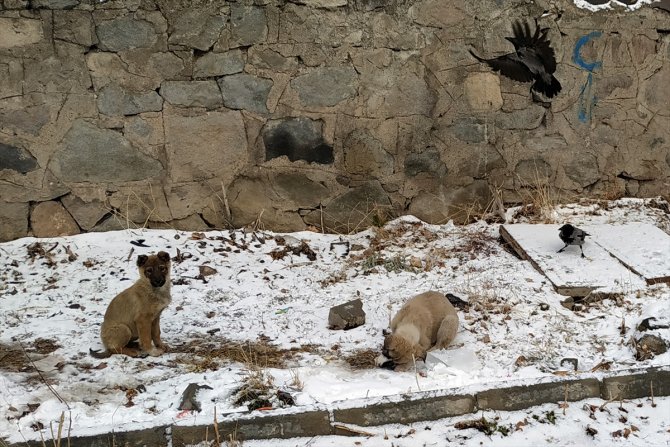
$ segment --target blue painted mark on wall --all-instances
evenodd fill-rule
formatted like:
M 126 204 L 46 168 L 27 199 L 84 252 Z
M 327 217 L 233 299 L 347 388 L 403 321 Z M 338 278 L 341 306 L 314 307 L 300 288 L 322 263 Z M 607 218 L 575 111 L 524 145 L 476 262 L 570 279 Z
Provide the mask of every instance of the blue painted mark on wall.
M 573 62 L 588 72 L 587 79 L 580 92 L 578 113 L 578 117 L 580 121 L 585 123 L 590 121 L 592 117 L 592 111 L 596 104 L 597 99 L 593 91 L 593 72 L 602 67 L 602 62 L 598 61 L 586 62 L 581 55 L 581 48 L 592 39 L 602 36 L 602 32 L 598 31 L 593 31 L 579 39 L 575 45 L 573 53 Z

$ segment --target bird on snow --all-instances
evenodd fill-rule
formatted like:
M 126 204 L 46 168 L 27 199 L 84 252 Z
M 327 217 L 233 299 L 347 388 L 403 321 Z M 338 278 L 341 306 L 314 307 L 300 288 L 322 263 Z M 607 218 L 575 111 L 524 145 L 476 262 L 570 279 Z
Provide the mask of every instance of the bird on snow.
M 515 51 L 492 59 L 481 58 L 471 50 L 469 51 L 476 59 L 489 65 L 494 71 L 498 71 L 504 76 L 520 82 L 533 82 L 531 90 L 541 93 L 550 99 L 558 94 L 562 88 L 560 83 L 553 75 L 557 66 L 554 52 L 547 37 L 548 28 L 541 29 L 536 25 L 536 30 L 532 35 L 529 24 L 518 21 L 513 24 L 513 37 L 504 38 L 514 45 Z
M 568 223 L 564 225 L 559 228 L 559 237 L 566 245 L 557 252 L 560 253 L 566 248 L 570 245 L 579 245 L 581 252 L 581 256 L 585 257 L 582 246 L 585 241 L 585 237 L 591 235 L 584 231 Z

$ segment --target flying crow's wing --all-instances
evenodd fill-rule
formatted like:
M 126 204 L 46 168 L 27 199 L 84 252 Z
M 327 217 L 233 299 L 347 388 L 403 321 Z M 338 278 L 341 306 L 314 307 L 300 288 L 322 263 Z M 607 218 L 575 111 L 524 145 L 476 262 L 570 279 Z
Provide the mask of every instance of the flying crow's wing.
M 535 33 L 531 33 L 530 27 L 528 23 L 518 21 L 513 24 L 513 37 L 505 38 L 512 43 L 519 54 L 529 52 L 542 61 L 543 68 L 547 73 L 552 74 L 556 71 L 556 64 L 555 53 L 547 38 L 548 28 L 541 29 L 536 25 Z
M 533 75 L 526 65 L 518 61 L 514 53 L 504 55 L 491 59 L 485 59 L 478 56 L 473 52 L 469 51 L 473 56 L 481 62 L 488 64 L 494 71 L 498 71 L 505 76 L 520 82 L 528 82 L 533 80 Z

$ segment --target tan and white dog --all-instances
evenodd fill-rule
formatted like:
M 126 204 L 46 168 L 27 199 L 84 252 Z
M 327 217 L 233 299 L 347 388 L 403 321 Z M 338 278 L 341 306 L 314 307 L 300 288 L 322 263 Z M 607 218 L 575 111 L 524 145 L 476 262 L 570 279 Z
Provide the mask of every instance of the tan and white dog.
M 405 303 L 391 321 L 391 332 L 385 336 L 382 354 L 393 363 L 395 371 L 407 371 L 414 367 L 415 361 L 420 360 L 425 360 L 426 354 L 429 350 L 437 350 L 446 348 L 454 339 L 458 330 L 459 320 L 456 310 L 446 297 L 441 292 L 429 291 L 415 296 Z M 386 367 L 386 363 L 382 360 L 378 360 L 378 365 Z
M 110 303 L 105 313 L 100 333 L 102 342 L 105 347 L 105 351 L 101 352 L 90 350 L 92 356 L 98 358 L 104 358 L 114 354 L 124 354 L 132 357 L 149 355 L 154 356 L 159 356 L 167 350 L 167 346 L 161 339 L 160 321 L 161 313 L 171 303 L 170 256 L 166 251 L 161 251 L 154 255 L 139 255 L 137 259 L 137 265 L 140 277 L 134 284 L 117 295 Z M 139 349 L 129 346 L 129 342 L 139 340 Z

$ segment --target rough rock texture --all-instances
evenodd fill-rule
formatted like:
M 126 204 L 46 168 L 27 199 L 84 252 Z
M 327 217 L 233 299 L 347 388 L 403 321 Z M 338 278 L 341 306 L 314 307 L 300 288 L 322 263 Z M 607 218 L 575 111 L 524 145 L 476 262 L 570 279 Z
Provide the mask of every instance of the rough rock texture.
M 351 329 L 365 324 L 365 313 L 362 308 L 362 303 L 360 299 L 356 299 L 331 308 L 329 312 L 328 325 L 330 329 Z
M 58 201 L 41 202 L 33 208 L 30 218 L 30 222 L 33 233 L 35 237 L 57 237 L 77 234 L 81 231 L 72 217 Z
M 291 1 L 214 0 L 196 3 L 163 1 L 99 2 L 77 0 L 0 0 L 0 241 L 36 233 L 31 218 L 40 203 L 57 200 L 84 231 L 133 226 L 214 227 L 247 225 L 259 218 L 265 228 L 286 231 L 314 226 L 327 231 L 356 231 L 390 216 L 411 213 L 430 222 L 469 219 L 489 203 L 492 186 L 502 189 L 502 200 L 512 203 L 529 196 L 527 190 L 546 185 L 568 196 L 668 196 L 670 187 L 670 36 L 667 31 L 670 13 L 656 3 L 630 12 L 620 7 L 593 12 L 576 8 L 572 0 L 511 1 L 476 0 L 447 8 L 438 0 L 379 1 L 339 0 Z M 471 57 L 469 49 L 489 58 L 512 50 L 508 37 L 514 20 L 537 18 L 547 32 L 558 61 L 556 74 L 564 89 L 551 101 L 531 93 L 530 86 L 501 76 Z

